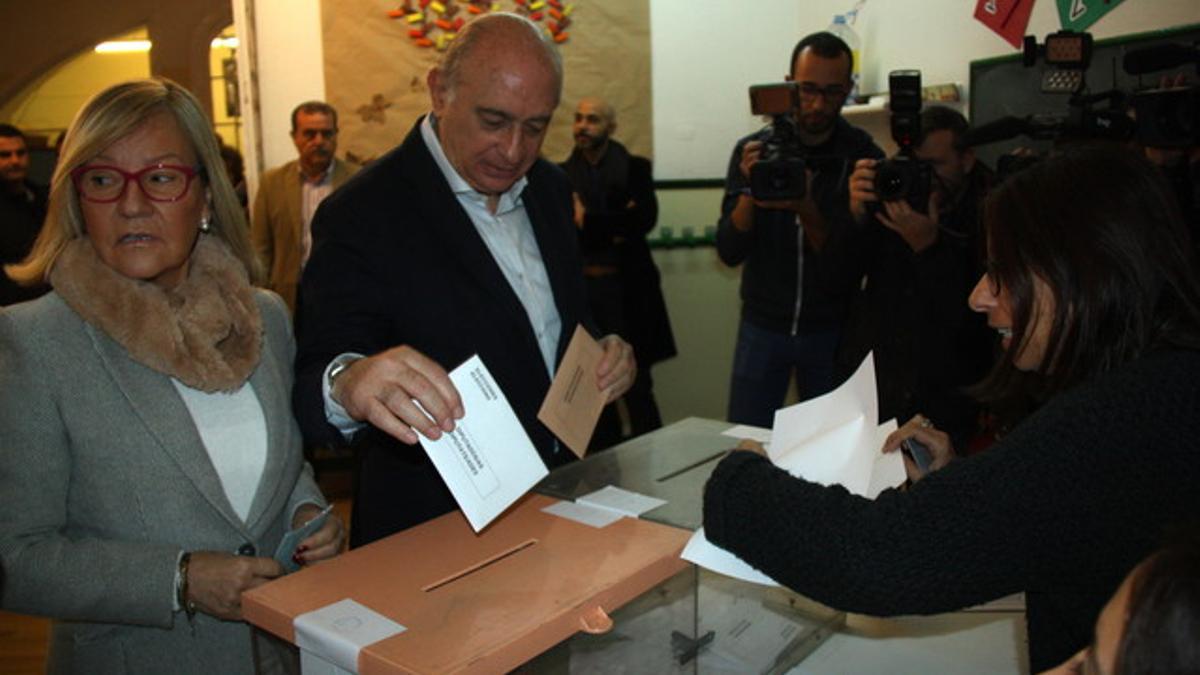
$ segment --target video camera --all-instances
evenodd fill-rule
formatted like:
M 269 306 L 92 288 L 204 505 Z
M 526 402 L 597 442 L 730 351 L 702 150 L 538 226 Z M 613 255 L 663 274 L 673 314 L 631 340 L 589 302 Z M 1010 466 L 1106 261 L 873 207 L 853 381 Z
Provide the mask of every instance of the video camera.
M 1200 89 L 1193 87 L 1156 88 L 1129 95 L 1117 89 L 1086 95 L 1085 72 L 1091 63 L 1092 37 L 1086 33 L 1060 31 L 1047 36 L 1044 45 L 1039 48 L 1033 35 L 1025 37 L 1024 66 L 1031 67 L 1041 59 L 1046 67 L 1041 79 L 1041 92 L 1069 94 L 1066 113 L 1003 117 L 976 127 L 966 134 L 966 146 L 978 146 L 1022 136 L 1056 143 L 1083 140 L 1135 140 L 1144 145 L 1154 147 L 1186 147 L 1200 144 Z M 1139 75 L 1192 63 L 1200 65 L 1200 49 L 1169 43 L 1135 50 L 1124 55 L 1122 66 L 1127 74 Z M 1037 160 L 1026 156 L 1004 155 L 997 161 L 997 174 L 1001 179 Z M 1136 121 L 1127 114 L 1130 107 L 1135 111 Z
M 889 72 L 890 125 L 892 138 L 900 148 L 896 157 L 878 162 L 875 167 L 874 191 L 878 201 L 868 203 L 868 209 L 873 212 L 881 210 L 883 201 L 905 200 L 913 209 L 923 213 L 927 210 L 932 181 L 932 168 L 929 163 L 918 159 L 915 154 L 915 146 L 921 136 L 921 118 L 922 98 L 921 75 L 919 70 L 898 70 Z
M 1155 88 L 1133 94 L 1133 103 L 1136 119 L 1136 140 L 1145 146 L 1168 148 L 1193 147 L 1200 144 L 1200 86 Z M 1129 75 L 1139 75 L 1193 64 L 1200 75 L 1200 50 L 1195 45 L 1163 44 L 1132 51 L 1123 58 L 1123 68 Z
M 806 164 L 799 150 L 800 144 L 796 134 L 794 114 L 799 104 L 798 86 L 793 82 L 753 85 L 749 89 L 752 112 L 757 115 L 768 115 L 772 117 L 771 133 L 764 141 L 764 148 L 761 159 L 751 166 L 750 177 L 751 194 L 754 199 L 763 201 L 795 200 L 804 198 L 807 190 Z

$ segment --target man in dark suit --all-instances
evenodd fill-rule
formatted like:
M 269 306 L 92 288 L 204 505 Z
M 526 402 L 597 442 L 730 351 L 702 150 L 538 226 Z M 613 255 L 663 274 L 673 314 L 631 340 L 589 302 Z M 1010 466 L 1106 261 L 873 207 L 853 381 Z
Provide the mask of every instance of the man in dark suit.
M 658 211 L 650 160 L 629 153 L 625 146 L 611 137 L 617 126 L 615 110 L 605 100 L 587 96 L 578 102 L 573 127 L 576 148 L 562 165 L 574 189 L 575 224 L 578 228 L 591 313 L 602 331 L 620 334 L 630 341 L 638 357 L 642 371 L 623 399 L 629 418 L 632 435 L 637 436 L 662 427 L 661 417 L 651 389 L 650 366 L 677 354 L 658 272 L 645 237 L 655 226 Z M 621 422 L 613 404 L 607 407 L 592 442 L 593 448 L 603 448 L 621 440 Z
M 417 443 L 418 433 L 434 440 L 453 428 L 465 411 L 447 372 L 477 352 L 501 387 L 547 466 L 554 467 L 574 458 L 535 417 L 576 323 L 590 324 L 572 217 L 571 189 L 563 172 L 537 156 L 561 92 L 562 70 L 558 54 L 531 21 L 498 12 L 476 19 L 460 32 L 441 62 L 427 75 L 433 112 L 420 120 L 401 145 L 358 174 L 321 204 L 313 224 L 314 249 L 301 281 L 297 321 L 298 345 L 295 411 L 310 443 L 327 442 L 352 432 L 358 458 L 351 546 L 359 546 L 455 509 L 453 498 Z M 630 346 L 612 334 L 600 340 L 605 350 L 593 382 L 613 401 L 627 391 L 637 372 Z

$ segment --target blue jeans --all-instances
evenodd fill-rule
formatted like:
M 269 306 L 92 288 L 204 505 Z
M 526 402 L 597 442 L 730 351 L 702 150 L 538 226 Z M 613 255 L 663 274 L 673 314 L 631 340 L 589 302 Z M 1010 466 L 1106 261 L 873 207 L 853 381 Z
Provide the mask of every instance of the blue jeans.
M 774 412 L 783 404 L 791 377 L 795 373 L 800 400 L 807 400 L 828 392 L 834 388 L 834 357 L 841 332 L 835 328 L 801 333 L 794 336 L 761 328 L 743 319 L 740 323 L 732 373 L 728 414 L 729 422 L 772 428 Z

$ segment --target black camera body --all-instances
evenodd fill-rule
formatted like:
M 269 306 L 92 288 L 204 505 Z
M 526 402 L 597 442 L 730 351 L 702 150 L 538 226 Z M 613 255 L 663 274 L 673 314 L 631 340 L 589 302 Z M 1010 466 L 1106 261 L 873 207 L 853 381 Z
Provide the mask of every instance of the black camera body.
M 878 162 L 875 167 L 874 191 L 878 201 L 868 203 L 868 210 L 877 214 L 883 210 L 882 202 L 904 200 L 915 210 L 922 213 L 926 213 L 931 193 L 933 172 L 930 164 L 916 158 L 914 147 L 921 135 L 921 118 L 922 96 L 920 70 L 899 70 L 889 73 L 890 126 L 893 139 L 901 149 L 896 157 Z
M 794 114 L 799 102 L 798 89 L 794 82 L 750 86 L 751 110 L 756 115 L 770 115 L 772 119 L 771 132 L 765 140 L 761 158 L 750 167 L 750 187 L 752 198 L 761 201 L 774 201 L 797 200 L 805 197 L 807 190 L 807 165 L 799 150 L 800 146 L 795 129 Z
M 1161 89 L 1140 92 L 1134 95 L 1133 103 L 1136 114 L 1136 140 L 1145 146 L 1163 148 L 1185 148 L 1200 145 L 1200 87 L 1192 87 Z
M 874 190 L 879 204 L 884 201 L 897 201 L 903 199 L 917 212 L 926 213 L 932 189 L 932 168 L 930 164 L 910 155 L 901 154 L 894 158 L 877 162 L 875 169 Z

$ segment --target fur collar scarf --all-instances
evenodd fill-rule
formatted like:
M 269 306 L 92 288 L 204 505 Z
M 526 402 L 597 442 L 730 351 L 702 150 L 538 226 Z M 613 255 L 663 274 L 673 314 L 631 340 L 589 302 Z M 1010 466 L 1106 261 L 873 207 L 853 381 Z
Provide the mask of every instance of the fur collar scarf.
M 261 317 L 245 270 L 227 247 L 213 236 L 201 235 L 192 253 L 187 278 L 174 289 L 164 290 L 155 284 L 126 277 L 102 262 L 85 236 L 71 241 L 59 256 L 49 278 L 54 289 L 78 315 L 122 346 L 134 361 L 172 377 L 192 388 L 207 392 L 237 391 L 247 380 L 259 361 L 263 330 Z

